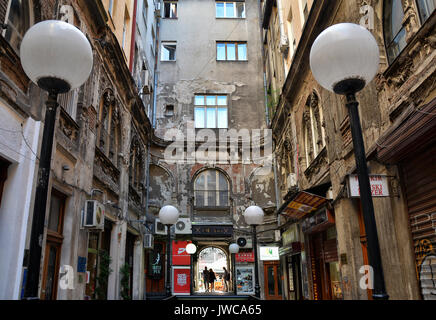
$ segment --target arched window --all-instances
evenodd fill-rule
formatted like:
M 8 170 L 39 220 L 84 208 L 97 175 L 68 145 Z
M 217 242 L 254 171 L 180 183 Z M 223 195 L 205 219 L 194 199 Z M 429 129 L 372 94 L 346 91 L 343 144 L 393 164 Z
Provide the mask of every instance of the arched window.
M 195 181 L 194 189 L 195 193 L 195 203 L 196 207 L 229 207 L 229 182 L 227 178 L 224 174 L 217 170 L 207 170 L 198 175 Z
M 385 42 L 389 63 L 392 63 L 405 47 L 407 43 L 406 42 L 406 30 L 402 23 L 404 16 L 404 11 L 401 0 L 384 0 L 384 32 Z
M 144 154 L 145 154 L 137 136 L 135 134 L 132 140 L 131 144 L 130 163 L 130 183 L 137 191 L 141 191 L 141 186 L 143 183 L 144 173 L 143 175 L 144 169 Z
M 32 9 L 33 1 L 29 0 L 10 0 L 8 4 L 6 15 L 6 19 L 5 24 L 8 26 L 4 33 L 4 37 L 18 54 L 20 46 L 25 33 L 30 27 L 33 23 L 33 11 Z
M 307 100 L 303 117 L 304 139 L 305 148 L 307 163 L 307 167 L 315 159 L 324 148 L 326 144 L 325 141 L 325 134 L 324 129 L 322 125 L 323 119 L 322 111 L 319 105 L 319 99 L 316 93 L 314 91 L 311 96 Z
M 98 117 L 97 134 L 97 138 L 96 142 L 97 146 L 113 163 L 116 167 L 118 164 L 118 156 L 121 146 L 121 135 L 119 113 L 115 98 L 111 91 L 106 91 L 101 99 Z
M 436 7 L 436 0 L 417 0 L 417 4 L 419 12 L 421 23 L 424 24 L 424 23 L 431 15 L 432 14 Z

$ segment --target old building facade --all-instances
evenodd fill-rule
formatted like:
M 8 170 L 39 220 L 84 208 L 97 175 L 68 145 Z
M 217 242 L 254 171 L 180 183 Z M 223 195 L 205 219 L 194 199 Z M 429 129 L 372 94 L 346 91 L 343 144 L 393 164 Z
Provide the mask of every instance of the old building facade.
M 376 80 L 358 95 L 364 137 L 370 171 L 374 178 L 386 181 L 388 190 L 384 190 L 385 197 L 373 197 L 387 292 L 391 299 L 433 299 L 434 275 L 431 271 L 434 264 L 434 220 L 435 180 L 432 156 L 434 152 L 434 74 L 434 2 L 430 1 L 315 1 L 307 14 L 300 40 L 294 53 L 288 75 L 284 83 L 272 121 L 272 125 L 280 175 L 279 184 L 286 195 L 280 210 L 282 235 L 282 264 L 286 278 L 284 288 L 286 299 L 371 299 L 371 290 L 360 284 L 368 262 L 365 231 L 359 199 L 350 196 L 350 177 L 356 170 L 349 122 L 344 98 L 330 93 L 320 87 L 311 74 L 309 60 L 311 46 L 318 35 L 329 26 L 341 22 L 350 22 L 364 25 L 375 35 L 380 48 L 381 67 Z M 304 215 L 298 215 L 294 209 L 302 205 L 311 206 Z M 269 27 L 268 34 L 275 27 L 264 20 L 264 27 Z M 278 52 L 276 48 L 269 46 L 269 50 Z
M 156 115 L 155 146 L 152 150 L 150 173 L 150 212 L 157 215 L 163 205 L 173 205 L 179 209 L 184 223 L 192 224 L 192 235 L 176 230 L 175 241 L 193 241 L 199 249 L 187 267 L 192 269 L 192 285 L 194 293 L 204 292 L 205 288 L 201 274 L 205 266 L 214 269 L 220 279 L 224 265 L 238 279 L 238 294 L 254 294 L 254 282 L 245 283 L 243 278 L 254 277 L 253 247 L 249 244 L 240 250 L 250 254 L 252 259 L 232 261 L 228 246 L 240 238 L 250 239 L 250 229 L 242 216 L 245 209 L 253 204 L 261 206 L 267 214 L 265 229 L 276 229 L 277 223 L 273 212 L 276 207 L 273 172 L 267 169 L 262 171 L 262 162 L 250 161 L 251 155 L 243 163 L 241 141 L 247 138 L 250 144 L 253 130 L 266 129 L 264 105 L 265 96 L 263 88 L 261 46 L 259 8 L 257 1 L 163 1 L 161 14 Z M 159 296 L 165 293 L 163 273 L 156 276 L 149 272 L 147 294 Z M 165 249 L 165 232 L 156 235 L 155 244 L 162 254 Z M 274 237 L 268 232 L 258 235 L 262 245 L 275 243 Z M 208 260 L 208 253 L 214 252 L 222 258 L 221 265 L 214 265 L 215 259 Z M 233 132 L 237 135 L 232 141 L 217 138 L 220 134 L 225 136 Z M 176 149 L 185 155 L 173 161 L 171 155 Z M 236 158 L 229 159 L 229 152 L 236 152 Z M 177 149 L 172 141 L 177 138 L 180 143 Z M 223 149 L 218 149 L 220 141 L 225 141 Z M 260 270 L 263 285 L 263 264 Z M 205 141 L 209 143 L 207 149 L 202 146 Z M 220 154 L 228 159 L 219 158 Z
M 33 201 L 41 140 L 46 94 L 31 83 L 20 68 L 12 68 L 13 64 L 20 66 L 19 53 L 20 40 L 29 27 L 42 20 L 57 19 L 73 24 L 87 36 L 93 48 L 94 64 L 91 76 L 81 88 L 59 97 L 59 104 L 46 218 L 46 225 L 42 247 L 39 298 L 44 299 L 144 299 L 144 274 L 143 224 L 137 221 L 144 220 L 146 197 L 145 179 L 147 170 L 146 157 L 152 131 L 144 102 L 132 73 L 135 56 L 131 55 L 134 42 L 133 32 L 137 1 L 11 1 L 2 1 L 0 17 L 6 28 L 2 38 L 2 114 L 2 146 L 2 213 L 2 234 L 9 250 L 2 250 L 2 278 L 1 297 L 5 299 L 22 299 L 26 280 L 28 247 L 33 215 Z M 85 229 L 82 220 L 90 200 L 99 201 L 105 214 L 104 230 Z

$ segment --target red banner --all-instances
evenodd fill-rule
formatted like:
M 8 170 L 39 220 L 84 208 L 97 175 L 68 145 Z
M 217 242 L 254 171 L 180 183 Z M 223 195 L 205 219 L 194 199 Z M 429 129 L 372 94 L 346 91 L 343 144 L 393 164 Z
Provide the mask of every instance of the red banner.
M 254 253 L 253 251 L 249 251 L 247 252 L 241 252 L 235 255 L 235 258 L 236 262 L 241 263 L 246 262 L 250 263 L 254 262 Z
M 191 262 L 190 257 L 186 250 L 186 246 L 191 242 L 185 241 L 173 241 L 172 248 L 173 259 L 173 263 L 171 263 L 175 266 L 190 266 Z
M 186 268 L 176 267 L 174 268 L 173 269 L 173 294 L 176 295 L 188 295 L 191 293 L 190 290 L 191 281 L 190 272 L 190 268 Z

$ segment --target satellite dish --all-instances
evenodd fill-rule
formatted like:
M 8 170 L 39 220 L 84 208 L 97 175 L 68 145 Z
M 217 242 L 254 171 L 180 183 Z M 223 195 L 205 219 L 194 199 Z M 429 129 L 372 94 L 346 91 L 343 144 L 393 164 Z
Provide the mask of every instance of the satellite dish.
M 240 237 L 237 241 L 237 244 L 241 247 L 245 247 L 247 244 L 247 239 L 241 237 L 241 239 Z

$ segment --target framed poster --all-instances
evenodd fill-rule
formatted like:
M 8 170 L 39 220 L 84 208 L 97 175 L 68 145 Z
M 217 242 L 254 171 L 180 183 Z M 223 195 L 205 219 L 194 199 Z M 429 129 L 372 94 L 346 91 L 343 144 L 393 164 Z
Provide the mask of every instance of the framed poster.
M 240 295 L 253 295 L 255 294 L 254 271 L 254 267 L 252 266 L 238 266 L 240 267 L 236 267 L 236 274 L 237 294 Z
M 172 283 L 173 295 L 190 295 L 191 293 L 191 271 L 190 267 L 173 267 L 172 275 Z

